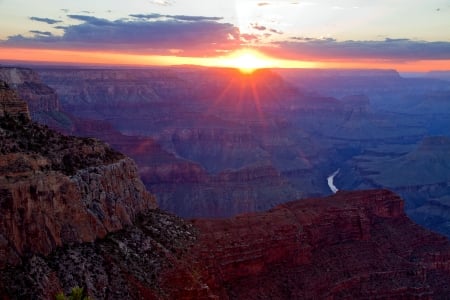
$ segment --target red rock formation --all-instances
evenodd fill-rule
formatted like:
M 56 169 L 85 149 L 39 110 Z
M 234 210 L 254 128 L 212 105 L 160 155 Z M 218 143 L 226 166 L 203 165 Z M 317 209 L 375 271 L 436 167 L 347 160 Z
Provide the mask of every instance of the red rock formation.
M 146 190 L 138 176 L 137 169 L 133 161 L 96 140 L 63 136 L 46 128 L 25 120 L 6 117 L 0 119 L 0 251 L 0 269 L 6 266 L 19 264 L 23 257 L 34 253 L 47 255 L 58 247 L 71 243 L 90 242 L 103 237 L 109 232 L 118 230 L 132 223 L 137 214 L 156 207 L 156 201 Z
M 201 232 L 199 238 L 192 251 L 198 264 L 203 266 L 202 277 L 212 291 L 222 299 L 316 299 L 353 298 L 364 299 L 378 297 L 388 299 L 443 299 L 450 291 L 449 285 L 442 283 L 450 280 L 449 264 L 450 246 L 449 241 L 412 223 L 403 212 L 403 201 L 391 192 L 380 190 L 348 193 L 342 192 L 326 198 L 304 200 L 281 205 L 266 213 L 243 215 L 227 220 L 198 220 L 193 223 Z
M 0 189 L 2 200 L 1 212 L 0 233 L 1 239 L 5 242 L 0 245 L 0 267 L 12 264 L 16 264 L 20 261 L 20 257 L 28 253 L 48 254 L 59 246 L 76 242 L 90 242 L 103 237 L 109 232 L 121 229 L 126 225 L 130 225 L 137 214 L 156 206 L 154 198 L 148 194 L 143 185 L 138 178 L 136 167 L 130 159 L 124 159 L 112 164 L 87 168 L 79 171 L 73 176 L 67 176 L 57 172 L 41 171 L 48 166 L 48 161 L 42 157 L 22 155 L 8 155 L 1 158 L 2 162 L 7 161 L 23 166 L 26 170 L 3 173 L 0 177 Z
M 46 258 L 33 257 L 20 268 L 6 269 L 0 273 L 0 294 L 50 298 L 60 287 L 67 292 L 75 285 L 84 286 L 89 295 L 96 299 L 112 298 L 145 299 L 369 299 L 445 299 L 450 292 L 450 242 L 441 236 L 430 232 L 411 222 L 403 212 L 403 202 L 397 195 L 385 190 L 341 192 L 329 197 L 296 201 L 281 205 L 265 213 L 249 214 L 221 220 L 194 220 L 192 225 L 172 216 L 156 211 L 147 213 L 138 218 L 134 225 L 95 243 L 76 245 L 59 250 Z

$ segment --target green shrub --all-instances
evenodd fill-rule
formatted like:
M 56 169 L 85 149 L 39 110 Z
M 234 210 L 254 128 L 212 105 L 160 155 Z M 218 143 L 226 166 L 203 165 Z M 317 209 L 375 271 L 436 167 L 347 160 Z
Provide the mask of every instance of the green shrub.
M 77 287 L 72 288 L 72 289 L 69 295 L 67 296 L 62 292 L 57 294 L 55 298 L 57 300 L 90 300 L 90 297 L 84 295 L 84 291 L 83 288 L 81 288 L 77 286 Z

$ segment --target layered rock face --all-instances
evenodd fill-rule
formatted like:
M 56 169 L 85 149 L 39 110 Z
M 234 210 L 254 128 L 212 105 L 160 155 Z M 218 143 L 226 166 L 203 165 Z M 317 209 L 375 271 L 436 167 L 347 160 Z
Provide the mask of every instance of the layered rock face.
M 8 84 L 4 81 L 0 81 L 0 117 L 4 117 L 8 115 L 12 117 L 17 117 L 22 116 L 29 120 L 29 112 L 28 107 L 25 101 L 21 100 L 15 92 L 10 89 Z
M 243 212 L 267 209 L 288 199 L 295 199 L 302 196 L 327 192 L 326 184 L 314 184 L 311 179 L 308 185 L 303 184 L 305 180 L 296 180 L 295 187 L 283 173 L 287 170 L 292 178 L 300 174 L 305 178 L 310 178 L 315 162 L 310 160 L 310 156 L 326 155 L 327 150 L 317 149 L 304 132 L 284 130 L 290 123 L 281 116 L 272 117 L 269 113 L 289 109 L 294 98 L 301 94 L 268 69 L 249 76 L 230 69 L 172 68 L 166 69 L 132 70 L 61 70 L 41 69 L 38 74 L 59 93 L 63 109 L 69 110 L 83 121 L 74 121 L 74 134 L 94 136 L 103 139 L 117 149 L 132 157 L 138 164 L 140 173 L 147 188 L 157 196 L 161 208 L 166 209 L 184 217 L 224 217 Z M 316 96 L 313 101 L 300 101 L 306 106 L 324 105 L 322 99 Z
M 233 170 L 226 170 L 214 175 L 209 175 L 195 165 L 181 165 L 177 167 L 173 165 L 166 169 L 160 168 L 150 168 L 141 173 L 144 182 L 154 182 L 149 185 L 149 190 L 157 196 L 159 205 L 170 211 L 174 211 L 182 217 L 229 217 L 244 212 L 262 211 L 284 202 L 288 199 L 296 199 L 300 194 L 271 164 L 260 164 Z M 170 176 L 167 181 L 153 179 L 162 177 L 166 174 Z
M 151 193 L 155 195 L 160 208 L 173 212 L 182 217 L 228 217 L 242 212 L 261 211 L 283 202 L 287 199 L 295 199 L 302 196 L 282 175 L 270 162 L 259 163 L 236 169 L 229 169 L 213 174 L 209 173 L 202 165 L 193 161 L 181 158 L 163 149 L 158 142 L 151 138 L 145 137 L 127 136 L 122 134 L 103 121 L 91 121 L 84 120 L 75 122 L 76 134 L 91 136 L 108 141 L 112 147 L 128 155 L 134 159 L 139 167 L 139 173 L 144 183 Z M 212 143 L 208 135 L 200 134 L 203 146 L 206 142 Z M 230 141 L 229 137 L 222 137 L 223 143 Z M 207 148 L 195 147 L 203 153 Z M 178 141 L 177 145 L 181 146 L 182 142 Z M 211 152 L 211 157 L 216 155 Z M 237 152 L 234 158 L 239 156 Z
M 448 197 L 450 190 L 450 159 L 448 154 L 450 150 L 450 138 L 443 136 L 431 136 L 423 139 L 418 145 L 411 147 L 402 147 L 379 149 L 373 152 L 368 152 L 354 158 L 351 164 L 357 167 L 352 169 L 340 179 L 343 186 L 350 185 L 349 182 L 354 182 L 354 178 L 361 179 L 353 188 L 361 189 L 376 186 L 384 186 L 408 198 L 407 213 L 416 222 L 422 225 L 435 230 L 450 237 L 450 228 L 448 224 L 448 217 L 450 213 L 450 204 Z
M 30 69 L 22 68 L 16 68 L 0 67 L 0 80 L 7 82 L 13 89 L 17 90 L 19 96 L 27 102 L 32 116 L 37 113 L 42 112 L 50 112 L 59 110 L 59 102 L 56 93 L 48 86 L 42 83 L 37 73 Z
M 75 285 L 84 287 L 88 294 L 95 299 L 339 299 L 445 299 L 450 292 L 450 241 L 413 224 L 403 212 L 403 201 L 396 195 L 384 189 L 358 192 L 340 192 L 333 196 L 286 203 L 264 213 L 242 215 L 229 219 L 184 221 L 156 210 L 139 216 L 134 225 L 96 242 L 68 247 L 59 250 L 46 257 L 31 256 L 21 268 L 8 268 L 1 273 L 0 292 L 22 298 L 38 297 L 49 298 L 62 289 L 67 292 Z
M 0 224 L 0 267 L 19 264 L 23 256 L 35 253 L 47 255 L 59 246 L 72 243 L 90 242 L 103 237 L 109 232 L 118 230 L 131 223 L 137 214 L 157 206 L 155 200 L 147 191 L 138 177 L 137 169 L 133 161 L 96 140 L 63 136 L 47 128 L 28 121 L 7 116 L 0 118 L 0 204 L 1 219 Z
M 448 240 L 426 231 L 408 220 L 403 211 L 403 201 L 397 196 L 387 191 L 379 190 L 362 192 L 341 192 L 334 196 L 320 199 L 311 199 L 284 204 L 264 214 L 246 215 L 223 221 L 208 221 L 200 220 L 193 222 L 202 232 L 194 249 L 200 253 L 200 261 L 207 262 L 209 268 L 205 277 L 211 288 L 223 299 L 320 299 L 351 298 L 365 299 L 375 297 L 386 298 L 397 298 L 440 299 L 448 295 L 448 288 L 441 284 L 450 278 L 449 261 L 450 248 Z
M 73 131 L 72 117 L 68 113 L 64 112 L 60 109 L 60 103 L 57 95 L 54 90 L 42 82 L 38 74 L 33 70 L 25 68 L 4 67 L 0 67 L 0 79 L 8 84 L 10 88 L 14 90 L 18 96 L 26 102 L 29 110 L 29 114 L 34 122 L 35 121 L 47 125 L 51 128 L 67 134 Z

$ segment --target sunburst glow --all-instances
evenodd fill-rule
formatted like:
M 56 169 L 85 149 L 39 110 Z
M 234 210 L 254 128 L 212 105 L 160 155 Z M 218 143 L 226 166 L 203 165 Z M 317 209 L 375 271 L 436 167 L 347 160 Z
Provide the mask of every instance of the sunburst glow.
M 248 49 L 244 49 L 236 51 L 228 57 L 221 58 L 218 64 L 225 67 L 230 67 L 238 69 L 245 74 L 252 74 L 255 70 L 265 68 L 275 67 L 276 65 L 274 60 L 254 50 Z

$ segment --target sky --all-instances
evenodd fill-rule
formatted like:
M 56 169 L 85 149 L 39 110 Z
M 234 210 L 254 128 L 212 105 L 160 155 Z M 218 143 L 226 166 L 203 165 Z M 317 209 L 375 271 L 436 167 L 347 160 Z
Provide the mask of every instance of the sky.
M 104 0 L 42 0 L 38 1 L 22 0 L 0 0 L 0 60 L 65 63 L 144 65 L 169 65 L 180 64 L 225 65 L 229 63 L 243 62 L 247 59 L 236 58 L 243 49 L 253 49 L 260 61 L 265 61 L 269 67 L 331 67 L 354 68 L 394 68 L 406 71 L 450 70 L 450 0 L 258 0 L 130 0 L 126 1 Z

